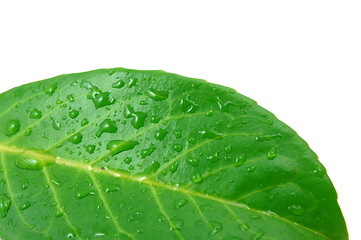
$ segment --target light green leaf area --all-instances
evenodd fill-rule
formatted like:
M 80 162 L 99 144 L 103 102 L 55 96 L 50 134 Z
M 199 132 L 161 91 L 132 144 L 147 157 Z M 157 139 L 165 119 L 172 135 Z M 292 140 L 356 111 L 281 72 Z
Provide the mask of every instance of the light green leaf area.
M 337 195 L 323 167 L 305 142 L 291 129 L 255 102 L 231 89 L 206 82 L 160 71 L 140 71 L 117 68 L 65 75 L 15 88 L 0 95 L 0 240 L 25 239 L 56 239 L 109 240 L 138 239 L 154 240 L 183 239 L 222 239 L 227 240 L 288 239 L 348 239 L 345 223 L 337 202 Z

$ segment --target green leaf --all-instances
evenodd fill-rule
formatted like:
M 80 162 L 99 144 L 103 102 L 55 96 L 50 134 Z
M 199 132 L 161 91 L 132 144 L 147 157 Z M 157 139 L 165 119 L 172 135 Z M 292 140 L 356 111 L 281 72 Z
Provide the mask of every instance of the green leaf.
M 0 95 L 0 236 L 1 240 L 22 239 L 124 239 L 254 239 L 348 239 L 345 223 L 337 202 L 337 195 L 323 167 L 315 154 L 295 132 L 255 102 L 231 89 L 206 82 L 160 71 L 139 71 L 118 68 L 65 75 L 15 88 Z

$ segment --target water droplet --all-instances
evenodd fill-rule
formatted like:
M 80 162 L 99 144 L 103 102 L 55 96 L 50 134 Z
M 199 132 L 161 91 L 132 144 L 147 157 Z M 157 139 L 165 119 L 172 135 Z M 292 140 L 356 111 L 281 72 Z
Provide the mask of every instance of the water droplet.
M 58 209 L 55 215 L 58 219 L 60 217 L 63 216 L 64 212 L 64 210 L 63 209 L 59 209 L 59 211 Z
M 244 154 L 241 154 L 240 156 L 236 158 L 235 163 L 235 167 L 239 167 L 239 166 L 243 165 L 243 164 L 246 160 L 246 158 Z
M 183 150 L 183 146 L 180 144 L 176 143 L 172 145 L 172 147 L 174 151 L 181 152 Z
M 304 214 L 305 211 L 304 208 L 298 205 L 293 205 L 289 207 L 288 208 L 290 213 L 296 216 L 300 216 Z
M 61 122 L 57 121 L 58 120 L 53 120 L 52 125 L 55 130 L 60 130 L 62 127 Z
M 86 125 L 89 123 L 89 120 L 85 118 L 81 121 L 81 126 L 85 126 Z
M 116 125 L 115 121 L 113 121 L 109 119 L 106 119 L 100 124 L 98 132 L 96 133 L 96 137 L 100 138 L 103 134 L 104 133 L 116 133 L 118 131 L 118 127 Z
M 175 226 L 170 229 L 174 231 L 178 231 L 182 229 L 184 224 L 182 220 L 176 219 L 171 219 L 171 221 L 174 225 Z
M 225 151 L 224 149 L 225 153 L 229 153 L 228 154 L 232 153 L 233 149 L 232 151 L 232 145 L 228 145 L 230 146 L 225 147 Z
M 272 160 L 276 158 L 277 156 L 276 148 L 272 147 L 274 148 L 271 148 L 269 152 L 267 154 L 267 159 Z
M 67 96 L 68 101 L 70 102 L 74 102 L 75 100 L 75 98 L 73 94 L 71 94 Z
M 254 172 L 256 170 L 256 166 L 252 165 L 253 166 L 249 166 L 247 169 L 247 172 L 250 173 Z
M 120 80 L 112 84 L 112 88 L 116 88 L 119 89 L 125 86 L 125 82 L 122 80 Z
M 174 163 L 170 166 L 169 170 L 171 173 L 175 173 L 178 169 L 179 165 L 179 161 L 178 161 Z
M 11 199 L 5 194 L 0 194 L 0 216 L 1 218 L 5 218 L 7 215 L 11 205 Z
M 93 101 L 94 104 L 96 109 L 98 109 L 106 106 L 111 105 L 115 103 L 115 99 L 114 99 L 108 95 L 110 95 L 110 91 L 104 92 L 95 87 L 94 86 L 88 95 L 87 98 Z
M 32 204 L 28 201 L 26 201 L 26 202 L 19 206 L 20 211 L 21 210 L 25 210 L 28 209 L 31 205 Z
M 16 159 L 15 164 L 18 168 L 28 170 L 34 170 L 38 171 L 43 169 L 46 166 L 52 165 L 56 162 L 48 160 L 47 161 L 35 159 L 36 158 L 31 158 L 22 156 L 18 156 Z
M 136 79 L 138 78 L 131 78 L 129 82 L 129 88 L 133 88 L 131 87 L 136 86 L 138 80 Z
M 174 130 L 173 133 L 176 137 L 177 138 L 182 138 L 182 132 L 178 130 Z
M 212 130 L 205 130 L 198 132 L 201 133 L 203 137 L 203 138 L 210 139 L 215 139 L 220 137 L 221 136 L 223 135 L 218 133 L 217 133 Z
M 30 128 L 28 129 L 26 129 L 25 134 L 25 136 L 30 136 L 32 133 L 32 129 Z
M 212 233 L 210 234 L 216 234 L 220 232 L 223 228 L 223 225 L 221 223 L 214 221 L 210 221 L 211 227 L 212 229 Z
M 124 161 L 126 164 L 130 164 L 132 162 L 132 158 L 130 157 L 128 157 L 124 159 Z
M 137 144 L 138 146 L 139 142 L 135 141 L 113 140 L 108 143 L 106 147 L 107 150 L 110 150 L 112 156 L 114 156 L 122 152 L 127 151 L 133 149 Z
M 216 154 L 217 155 L 210 156 L 209 155 L 206 159 L 211 162 L 216 162 L 220 160 L 221 158 Z
M 175 209 L 177 210 L 185 206 L 188 202 L 188 200 L 186 199 L 180 199 L 176 201 L 175 202 Z
M 221 112 L 227 112 L 227 114 L 230 110 L 230 107 L 233 106 L 237 106 L 237 105 L 231 102 L 222 102 L 219 97 L 217 97 L 217 101 L 219 108 Z
M 166 91 L 159 91 L 152 88 L 147 92 L 148 97 L 149 97 L 155 101 L 160 101 L 164 100 L 168 98 L 168 92 Z
M 142 159 L 146 158 L 146 157 L 151 155 L 156 149 L 157 148 L 153 145 L 152 144 L 149 148 L 145 149 L 144 148 L 141 152 L 141 157 Z
M 249 228 L 250 227 L 246 224 L 245 223 L 241 223 L 240 225 L 239 223 L 239 228 L 244 231 L 248 230 Z
M 186 161 L 187 163 L 194 167 L 197 167 L 199 164 L 199 160 L 194 158 L 188 158 Z
M 150 115 L 150 122 L 153 123 L 158 123 L 159 122 L 161 118 L 157 116 L 152 115 L 151 117 Z
M 34 108 L 30 111 L 29 116 L 29 118 L 36 119 L 41 119 L 42 117 L 42 112 L 39 110 L 35 108 Z
M 76 198 L 78 199 L 82 199 L 86 197 L 91 195 L 95 195 L 96 194 L 92 191 L 84 191 L 76 193 Z
M 159 141 L 163 140 L 168 133 L 168 131 L 164 129 L 159 129 L 157 130 L 156 130 L 154 134 L 154 138 L 157 140 L 161 140 Z
M 256 139 L 258 142 L 269 141 L 275 139 L 280 138 L 283 136 L 279 133 L 277 134 L 273 134 L 265 135 L 257 136 Z
M 181 111 L 189 113 L 193 113 L 196 112 L 197 108 L 197 105 L 192 101 L 190 101 L 187 97 L 186 99 L 182 99 L 180 103 L 181 105 Z
M 326 169 L 322 166 L 320 166 L 313 171 L 316 176 L 321 177 L 325 175 L 326 173 Z
M 22 187 L 20 187 L 24 190 L 28 188 L 29 184 L 28 180 L 26 178 L 22 184 Z
M 93 154 L 95 152 L 96 146 L 94 145 L 87 145 L 86 148 L 86 152 L 90 153 L 88 154 Z
M 120 186 L 116 184 L 110 184 L 112 185 L 108 185 L 105 189 L 105 193 L 111 193 L 116 192 L 120 190 Z
M 75 134 L 68 139 L 68 141 L 74 144 L 78 144 L 82 142 L 83 139 L 83 135 L 81 133 L 77 133 Z
M 69 117 L 73 119 L 74 119 L 79 116 L 79 111 L 77 110 L 73 110 L 69 112 Z
M 58 86 L 57 83 L 54 83 L 48 87 L 45 91 L 46 94 L 50 96 L 52 96 L 55 92 Z
M 131 125 L 136 129 L 138 129 L 144 126 L 145 125 L 145 121 L 148 116 L 146 113 L 142 112 L 135 112 L 133 108 L 129 105 L 127 105 L 124 112 L 124 116 L 127 118 L 132 118 Z
M 214 111 L 212 110 L 211 110 L 207 112 L 206 115 L 206 116 L 210 117 L 214 115 Z
M 201 175 L 202 174 L 196 173 L 192 175 L 191 176 L 190 178 L 193 183 L 199 183 L 203 182 L 203 179 Z
M 150 174 L 154 173 L 159 169 L 161 164 L 157 161 L 155 161 L 153 160 L 151 164 L 147 167 L 146 168 L 143 172 L 143 174 L 147 175 Z
M 5 135 L 9 137 L 14 135 L 19 132 L 20 128 L 21 125 L 19 120 L 14 120 L 14 119 L 12 120 L 8 120 L 5 126 Z

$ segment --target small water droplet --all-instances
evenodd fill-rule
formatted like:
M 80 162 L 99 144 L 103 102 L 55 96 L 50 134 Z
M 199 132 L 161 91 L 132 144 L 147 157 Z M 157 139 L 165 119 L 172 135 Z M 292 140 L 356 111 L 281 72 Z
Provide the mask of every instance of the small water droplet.
M 317 167 L 314 171 L 313 171 L 316 176 L 320 177 L 324 176 L 327 172 L 325 168 L 322 166 Z
M 116 192 L 120 190 L 120 186 L 116 184 L 110 184 L 112 185 L 108 185 L 105 189 L 105 193 L 111 193 Z
M 96 194 L 92 191 L 84 191 L 76 193 L 76 198 L 78 199 L 82 199 L 86 197 L 91 195 L 95 195 Z
M 290 213 L 296 216 L 300 216 L 304 214 L 305 211 L 304 208 L 298 205 L 293 205 L 289 207 L 288 208 Z
M 182 132 L 178 130 L 174 130 L 173 133 L 176 137 L 177 138 L 182 138 Z
M 185 199 L 181 198 L 183 199 L 179 199 L 175 201 L 175 209 L 177 210 L 185 206 L 188 202 L 188 201 L 189 200 Z
M 5 135 L 9 137 L 14 135 L 19 132 L 21 125 L 19 120 L 13 119 L 12 120 L 8 120 L 6 123 L 5 128 L 5 132 L 4 130 Z
M 173 231 L 178 231 L 182 229 L 184 224 L 185 223 L 181 220 L 177 219 L 171 219 L 171 221 L 174 225 L 175 226 L 170 229 Z
M 216 131 L 210 130 L 205 130 L 198 132 L 202 134 L 203 138 L 210 139 L 216 139 L 220 137 L 221 136 L 223 135 L 215 132 Z
M 269 141 L 275 139 L 280 138 L 283 136 L 279 133 L 275 134 L 273 134 L 265 135 L 257 136 L 256 139 L 258 142 Z
M 197 167 L 199 164 L 199 160 L 195 158 L 188 158 L 186 161 L 187 163 L 194 167 Z
M 171 173 L 175 173 L 178 169 L 179 165 L 179 161 L 178 161 L 174 163 L 170 166 L 169 170 Z
M 274 148 L 271 148 L 269 152 L 267 154 L 267 159 L 272 160 L 276 158 L 277 156 L 276 148 L 272 147 Z
M 249 228 L 250 227 L 246 224 L 245 223 L 241 223 L 240 225 L 239 223 L 239 228 L 244 231 L 248 230 Z
M 176 143 L 172 145 L 172 149 L 175 151 L 180 152 L 183 150 L 183 146 L 180 144 Z
M 29 116 L 29 118 L 36 119 L 41 119 L 42 117 L 42 112 L 39 110 L 35 108 L 34 108 L 30 111 Z
M 223 228 L 223 225 L 221 223 L 214 221 L 210 221 L 211 227 L 212 229 L 212 233 L 210 234 L 216 234 L 220 232 Z
M 203 182 L 203 178 L 202 178 L 201 174 L 197 173 L 193 174 L 192 174 L 190 178 L 193 183 L 199 183 Z
M 128 157 L 124 159 L 124 161 L 126 164 L 130 164 L 132 161 L 132 157 Z
M 30 128 L 28 129 L 26 129 L 25 134 L 25 136 L 30 136 L 32 133 L 32 129 Z
M 81 121 L 81 126 L 85 126 L 86 125 L 89 123 L 89 120 L 85 118 Z
M 133 88 L 132 87 L 137 85 L 137 80 L 138 82 L 137 78 L 131 78 L 129 81 L 129 88 Z
M 188 99 L 188 96 L 186 99 L 182 99 L 180 102 L 181 106 L 181 111 L 189 113 L 193 113 L 196 112 L 197 108 L 197 105 L 192 101 Z
M 137 144 L 138 146 L 139 142 L 135 141 L 113 140 L 108 143 L 106 147 L 107 150 L 110 150 L 112 156 L 114 156 L 122 152 L 127 151 L 133 149 Z
M 11 199 L 5 194 L 0 194 L 0 216 L 1 218 L 5 218 L 7 215 L 11 205 Z
M 163 140 L 168 133 L 168 131 L 164 129 L 159 129 L 157 130 L 156 130 L 154 134 L 154 138 L 157 140 L 161 140 L 159 141 Z
M 28 209 L 31 205 L 32 204 L 28 201 L 25 202 L 19 206 L 20 211 L 21 210 L 25 210 Z
M 106 119 L 100 124 L 98 132 L 96 133 L 96 137 L 100 138 L 103 134 L 104 133 L 116 133 L 118 131 L 118 127 L 116 126 L 116 122 L 109 119 Z
M 70 102 L 74 102 L 75 100 L 75 98 L 73 94 L 71 94 L 67 96 L 68 101 Z
M 254 172 L 256 170 L 256 166 L 252 165 L 253 166 L 249 166 L 247 169 L 247 172 L 250 173 Z
M 148 97 L 149 97 L 155 101 L 160 101 L 164 100 L 168 98 L 168 92 L 166 91 L 159 91 L 152 88 L 150 89 L 149 89 L 147 93 Z
M 22 184 L 22 187 L 20 187 L 24 190 L 28 188 L 29 184 L 28 180 L 26 178 Z

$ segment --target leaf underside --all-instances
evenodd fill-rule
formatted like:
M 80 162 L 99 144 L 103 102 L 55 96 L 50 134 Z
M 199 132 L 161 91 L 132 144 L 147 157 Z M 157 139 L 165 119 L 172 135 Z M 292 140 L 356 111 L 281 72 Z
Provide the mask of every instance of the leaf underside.
M 65 75 L 15 88 L 0 95 L 0 239 L 102 239 L 208 239 L 269 239 L 348 239 L 345 223 L 337 202 L 337 195 L 323 167 L 307 144 L 291 129 L 255 102 L 231 89 L 206 82 L 160 71 L 142 71 L 117 68 Z

